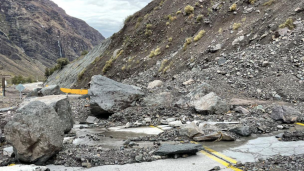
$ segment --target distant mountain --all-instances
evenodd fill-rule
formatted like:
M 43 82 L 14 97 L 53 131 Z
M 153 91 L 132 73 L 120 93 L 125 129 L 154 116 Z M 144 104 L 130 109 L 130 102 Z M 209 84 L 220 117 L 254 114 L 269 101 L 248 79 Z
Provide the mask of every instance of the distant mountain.
M 0 72 L 15 74 L 32 75 L 33 72 L 42 76 L 45 66 L 49 67 L 53 65 L 59 57 L 66 57 L 70 60 L 73 60 L 79 56 L 83 50 L 91 50 L 96 45 L 100 43 L 104 38 L 100 33 L 81 20 L 67 15 L 64 10 L 59 7 L 53 2 L 49 0 L 1 0 L 0 7 Z M 32 68 L 26 68 L 32 65 Z M 23 71 L 31 71 L 25 73 Z

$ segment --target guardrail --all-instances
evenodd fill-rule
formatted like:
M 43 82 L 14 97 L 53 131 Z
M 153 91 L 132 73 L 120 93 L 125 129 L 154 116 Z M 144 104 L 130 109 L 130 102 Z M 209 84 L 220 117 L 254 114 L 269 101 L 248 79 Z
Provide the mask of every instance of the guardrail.
M 88 90 L 86 89 L 72 89 L 64 88 L 60 88 L 60 90 L 64 93 L 75 94 L 80 95 L 84 95 L 88 94 Z M 44 86 L 47 87 L 48 87 L 48 85 Z

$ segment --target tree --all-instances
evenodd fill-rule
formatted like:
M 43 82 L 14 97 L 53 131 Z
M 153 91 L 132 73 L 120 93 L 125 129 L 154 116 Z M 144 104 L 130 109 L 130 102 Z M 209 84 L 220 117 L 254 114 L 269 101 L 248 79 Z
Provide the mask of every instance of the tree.
M 50 76 L 50 71 L 47 67 L 45 70 L 45 76 L 46 78 Z

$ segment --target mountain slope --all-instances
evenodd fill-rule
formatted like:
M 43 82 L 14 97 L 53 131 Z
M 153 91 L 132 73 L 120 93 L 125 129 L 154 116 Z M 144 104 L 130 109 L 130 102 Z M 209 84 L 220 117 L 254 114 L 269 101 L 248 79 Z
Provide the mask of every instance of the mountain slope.
M 226 98 L 231 97 L 253 97 L 265 99 L 303 100 L 303 82 L 304 78 L 302 52 L 304 38 L 303 31 L 304 6 L 302 0 L 286 1 L 263 0 L 249 1 L 218 1 L 204 0 L 200 1 L 186 0 L 154 0 L 144 8 L 127 19 L 123 28 L 111 37 L 112 41 L 108 48 L 97 61 L 88 66 L 80 80 L 74 85 L 80 88 L 85 87 L 93 75 L 101 74 L 116 80 L 145 87 L 149 81 L 160 79 L 166 81 L 165 85 L 169 87 L 167 91 L 173 88 L 182 89 L 182 82 L 192 78 L 196 84 L 207 82 L 218 88 L 217 93 Z M 190 86 L 186 89 L 178 91 L 183 92 L 191 91 Z M 187 4 L 191 6 L 186 9 Z
M 1 41 L 7 44 L 1 46 L 14 46 L 20 49 L 18 53 L 15 50 L 14 56 L 26 56 L 32 59 L 40 61 L 42 64 L 41 69 L 45 66 L 49 67 L 53 65 L 59 57 L 67 57 L 70 61 L 81 55 L 79 54 L 84 50 L 89 50 L 101 42 L 104 38 L 99 32 L 87 25 L 84 21 L 68 16 L 65 11 L 58 7 L 56 4 L 49 0 L 20 0 L 16 1 L 10 0 L 3 0 L 0 4 L 0 29 Z M 14 59 L 13 54 L 1 53 L 4 57 Z M 9 67 L 8 65 L 3 68 Z

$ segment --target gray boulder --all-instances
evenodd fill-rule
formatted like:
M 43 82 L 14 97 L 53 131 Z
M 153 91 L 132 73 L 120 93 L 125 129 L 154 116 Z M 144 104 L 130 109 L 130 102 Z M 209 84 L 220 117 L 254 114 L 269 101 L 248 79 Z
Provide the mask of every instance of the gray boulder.
M 54 108 L 58 116 L 59 116 L 63 126 L 64 126 L 64 132 L 66 133 L 70 131 L 73 127 L 74 122 L 73 120 L 71 107 L 69 101 L 67 97 L 63 95 L 52 95 L 54 96 L 37 97 L 23 102 L 20 106 L 20 108 L 27 105 L 31 102 L 38 101 L 45 103 L 45 104 Z
M 26 98 L 35 97 L 42 96 L 41 92 L 42 88 L 35 88 L 35 89 L 28 93 L 26 97 Z
M 199 135 L 194 137 L 193 140 L 196 141 L 235 141 L 235 138 L 229 134 L 225 132 L 221 131 L 223 132 L 214 132 L 207 135 Z
M 299 117 L 303 117 L 302 116 L 301 112 L 291 107 L 285 106 L 274 106 L 272 110 L 271 118 L 275 120 L 276 121 L 283 121 L 285 123 L 293 123 L 297 121 Z
M 235 111 L 236 112 L 246 115 L 250 114 L 250 111 L 240 106 L 239 106 L 234 109 Z
M 193 122 L 192 123 L 185 125 L 183 125 L 179 131 L 179 134 L 183 136 L 188 136 L 190 138 L 194 137 L 194 136 L 199 134 L 203 134 L 202 131 L 200 131 L 198 126 Z
M 184 97 L 181 98 L 175 105 L 178 107 L 186 109 L 194 107 L 194 106 L 193 102 L 200 99 L 206 95 L 207 94 L 211 92 L 212 92 L 213 88 L 208 84 L 206 83 L 202 83 L 201 85 L 196 88 L 196 89 L 192 91 Z
M 50 86 L 41 89 L 41 92 L 43 96 L 56 95 L 64 94 L 61 92 L 61 91 L 59 86 L 57 85 L 48 85 Z
M 199 151 L 203 149 L 202 145 L 198 144 L 180 144 L 178 145 L 164 144 L 158 150 L 153 153 L 156 155 L 164 156 L 166 155 L 183 154 L 195 154 Z
M 215 93 L 211 92 L 205 96 L 193 102 L 195 110 L 199 113 L 206 114 L 223 114 L 228 112 L 229 111 L 229 107 L 226 102 L 216 95 Z
M 132 103 L 142 97 L 144 94 L 140 89 L 140 88 L 133 86 L 120 83 L 100 75 L 96 75 L 92 77 L 91 82 L 91 86 L 88 93 L 90 97 L 90 105 L 91 113 L 95 115 L 100 115 L 110 113 L 114 113 L 127 108 L 131 106 Z
M 53 107 L 49 106 L 42 102 L 38 101 L 33 101 L 17 110 L 16 114 L 13 118 L 5 127 L 5 132 L 6 138 L 9 143 L 13 145 L 16 159 L 22 162 L 39 164 L 40 165 L 44 163 L 51 157 L 61 150 L 63 144 L 64 126 L 63 126 L 60 118 Z
M 241 136 L 246 137 L 250 136 L 252 133 L 252 132 L 249 126 L 240 126 L 242 127 L 237 127 L 230 130 L 230 132 L 233 132 Z

